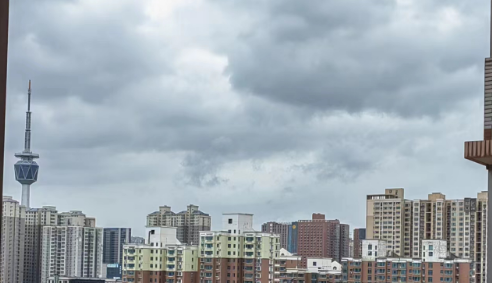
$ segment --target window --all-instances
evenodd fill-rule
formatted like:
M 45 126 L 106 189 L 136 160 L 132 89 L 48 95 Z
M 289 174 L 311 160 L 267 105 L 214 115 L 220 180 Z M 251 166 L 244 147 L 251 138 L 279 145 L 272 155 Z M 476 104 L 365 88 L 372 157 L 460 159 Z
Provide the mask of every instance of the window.
M 233 224 L 233 219 L 231 218 L 229 219 L 228 220 L 228 224 Z

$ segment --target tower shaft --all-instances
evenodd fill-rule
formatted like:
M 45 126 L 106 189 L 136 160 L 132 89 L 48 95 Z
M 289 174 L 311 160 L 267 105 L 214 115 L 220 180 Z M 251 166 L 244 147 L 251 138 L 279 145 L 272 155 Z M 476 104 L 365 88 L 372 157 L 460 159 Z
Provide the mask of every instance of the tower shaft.
M 26 184 L 22 184 L 22 192 L 21 205 L 23 205 L 27 207 L 25 208 L 30 208 L 30 185 Z

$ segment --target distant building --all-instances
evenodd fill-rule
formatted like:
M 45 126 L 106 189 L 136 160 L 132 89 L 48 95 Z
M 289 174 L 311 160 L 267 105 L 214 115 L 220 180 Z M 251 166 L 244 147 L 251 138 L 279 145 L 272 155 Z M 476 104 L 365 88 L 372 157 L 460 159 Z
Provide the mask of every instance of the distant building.
M 3 199 L 3 212 L 1 232 L 2 241 L 1 242 L 0 273 L 0 282 L 25 283 L 23 276 L 24 272 L 24 257 L 25 223 L 26 215 L 25 210 L 25 206 L 21 206 L 18 201 L 12 199 L 12 197 L 4 196 Z
M 349 257 L 349 225 L 345 224 L 341 224 L 339 220 L 325 220 L 325 215 L 321 214 L 313 214 L 312 220 L 298 220 L 298 245 L 297 254 L 304 257 L 332 258 L 338 261 L 343 257 Z
M 280 236 L 280 247 L 284 249 L 288 249 L 289 231 L 290 229 L 291 231 L 292 223 L 283 223 L 271 222 L 267 222 L 262 225 L 262 232 L 265 233 L 269 233 L 276 234 Z
M 362 250 L 361 241 L 366 239 L 366 229 L 364 228 L 356 228 L 358 229 L 354 229 L 353 237 L 353 257 L 356 258 L 360 258 Z
M 297 231 L 298 223 L 296 222 L 286 223 L 270 222 L 262 224 L 262 233 L 269 233 L 278 234 L 280 237 L 280 247 L 292 253 L 297 253 L 297 247 L 298 235 Z
M 211 219 L 210 215 L 199 210 L 197 205 L 188 205 L 187 210 L 176 213 L 172 212 L 170 206 L 161 206 L 158 211 L 152 213 L 147 216 L 147 227 L 177 227 L 177 237 L 180 242 L 184 244 L 198 244 L 200 231 L 210 231 L 211 227 Z
M 103 264 L 106 264 L 106 278 L 121 278 L 121 266 L 123 254 L 123 245 L 130 243 L 131 237 L 131 228 L 104 228 L 103 235 Z
M 289 227 L 288 244 L 287 249 L 290 253 L 297 254 L 298 250 L 298 222 L 292 222 L 292 226 L 291 224 Z
M 132 236 L 130 240 L 130 243 L 135 244 L 143 244 L 145 243 L 145 239 L 142 237 L 140 237 Z
M 354 240 L 350 238 L 349 241 L 349 257 L 354 257 Z

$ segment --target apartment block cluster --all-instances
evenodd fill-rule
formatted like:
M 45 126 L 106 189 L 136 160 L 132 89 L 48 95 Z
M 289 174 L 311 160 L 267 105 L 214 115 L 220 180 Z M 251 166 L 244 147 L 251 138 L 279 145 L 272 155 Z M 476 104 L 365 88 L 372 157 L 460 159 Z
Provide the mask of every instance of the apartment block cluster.
M 370 239 L 379 239 L 387 241 L 387 249 L 399 257 L 410 258 L 420 257 L 426 252 L 422 240 L 440 240 L 446 242 L 446 251 L 458 258 L 470 260 L 473 264 L 472 270 L 475 282 L 486 282 L 486 244 L 487 230 L 486 219 L 488 192 L 479 192 L 476 198 L 468 198 L 448 200 L 442 193 L 430 193 L 427 199 L 409 200 L 404 198 L 404 189 L 386 189 L 384 194 L 367 195 L 367 206 L 365 238 Z
M 45 206 L 41 208 L 28 208 L 11 197 L 3 196 L 3 216 L 2 239 L 0 262 L 0 282 L 30 283 L 109 282 L 121 282 L 123 251 L 123 245 L 131 243 L 144 243 L 145 239 L 137 237 L 132 237 L 130 228 L 108 228 L 96 227 L 96 218 L 87 217 L 82 211 L 59 212 L 52 206 Z M 175 221 L 168 224 L 176 226 L 176 230 L 183 231 L 177 236 L 185 244 L 191 244 L 194 239 L 198 239 L 199 235 L 198 230 L 210 230 L 210 216 L 199 211 L 197 206 L 189 205 L 186 213 L 179 213 Z M 201 225 L 199 228 L 189 224 L 194 222 L 208 225 Z M 189 230 L 195 237 L 188 235 Z
M 366 227 L 354 229 L 350 239 L 350 227 L 336 219 L 328 220 L 323 214 L 313 213 L 311 219 L 291 222 L 267 222 L 261 225 L 261 232 L 254 229 L 252 213 L 223 213 L 220 231 L 211 231 L 211 216 L 199 210 L 197 205 L 189 205 L 186 210 L 176 213 L 168 206 L 161 206 L 158 210 L 147 215 L 144 237 L 132 237 L 130 228 L 96 228 L 96 220 L 87 216 L 80 211 L 58 212 L 55 207 L 27 208 L 9 197 L 4 197 L 4 219 L 2 249 L 0 261 L 2 282 L 40 282 L 44 283 L 95 282 L 214 283 L 316 283 L 423 282 L 486 282 L 485 269 L 485 255 L 487 192 L 481 192 L 476 197 L 448 201 L 442 193 L 431 193 L 426 200 L 406 200 L 403 189 L 386 189 L 384 194 L 368 195 L 366 199 Z

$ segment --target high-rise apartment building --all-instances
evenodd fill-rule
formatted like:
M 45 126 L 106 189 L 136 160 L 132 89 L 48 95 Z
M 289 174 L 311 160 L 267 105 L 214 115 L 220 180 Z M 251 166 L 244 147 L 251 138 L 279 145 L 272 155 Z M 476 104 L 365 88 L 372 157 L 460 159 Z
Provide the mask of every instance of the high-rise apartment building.
M 103 267 L 106 271 L 105 273 L 106 277 L 110 279 L 117 278 L 121 278 L 121 267 L 123 255 L 123 244 L 129 244 L 131 239 L 131 228 L 104 228 L 103 235 Z
M 211 225 L 211 219 L 210 215 L 203 212 L 198 209 L 199 207 L 195 205 L 188 205 L 187 210 L 176 213 L 172 212 L 170 206 L 161 206 L 158 211 L 152 213 L 147 216 L 147 227 L 177 227 L 177 237 L 180 242 L 186 244 L 198 244 L 200 231 L 210 231 Z
M 131 228 L 104 228 L 103 257 L 103 263 L 110 264 L 117 263 L 121 263 L 122 259 L 123 249 L 123 244 L 129 244 L 131 239 Z
M 297 254 L 306 257 L 327 257 L 340 261 L 342 257 L 349 257 L 349 233 L 350 235 L 349 225 L 345 224 L 341 224 L 339 220 L 326 220 L 324 214 L 312 214 L 312 220 L 298 220 L 298 247 Z
M 18 201 L 13 200 L 12 197 L 4 196 L 3 201 L 2 233 L 1 232 L 2 241 L 0 261 L 0 282 L 24 283 L 23 274 L 24 276 L 24 248 L 25 226 L 25 206 L 21 206 Z
M 41 259 L 42 255 L 41 251 L 42 229 L 44 226 L 57 225 L 58 219 L 58 213 L 55 207 L 49 206 L 44 206 L 41 208 L 31 208 L 26 210 L 25 232 L 24 251 L 24 283 L 37 283 L 41 282 Z
M 103 228 L 95 228 L 95 219 L 86 217 L 81 211 L 72 211 L 67 213 L 60 213 L 57 218 L 57 225 L 47 226 L 42 227 L 41 248 L 41 283 L 46 283 L 50 277 L 57 276 L 88 278 L 98 278 L 102 276 L 103 258 Z
M 353 242 L 354 250 L 353 257 L 356 258 L 360 258 L 361 256 L 362 250 L 361 241 L 366 239 L 366 229 L 364 228 L 356 228 L 358 229 L 354 229 L 353 238 Z
M 427 199 L 417 200 L 404 200 L 404 189 L 386 189 L 385 195 L 368 195 L 367 200 L 366 230 L 368 239 L 381 239 L 387 241 L 389 250 L 404 257 L 422 257 L 422 240 L 445 240 L 449 251 L 454 255 L 460 258 L 471 259 L 475 262 L 475 270 L 477 282 L 485 282 L 484 274 L 486 266 L 485 241 L 487 233 L 485 220 L 487 203 L 487 192 L 478 193 L 477 198 L 468 198 L 453 200 L 446 200 L 445 195 L 438 193 L 429 194 Z

